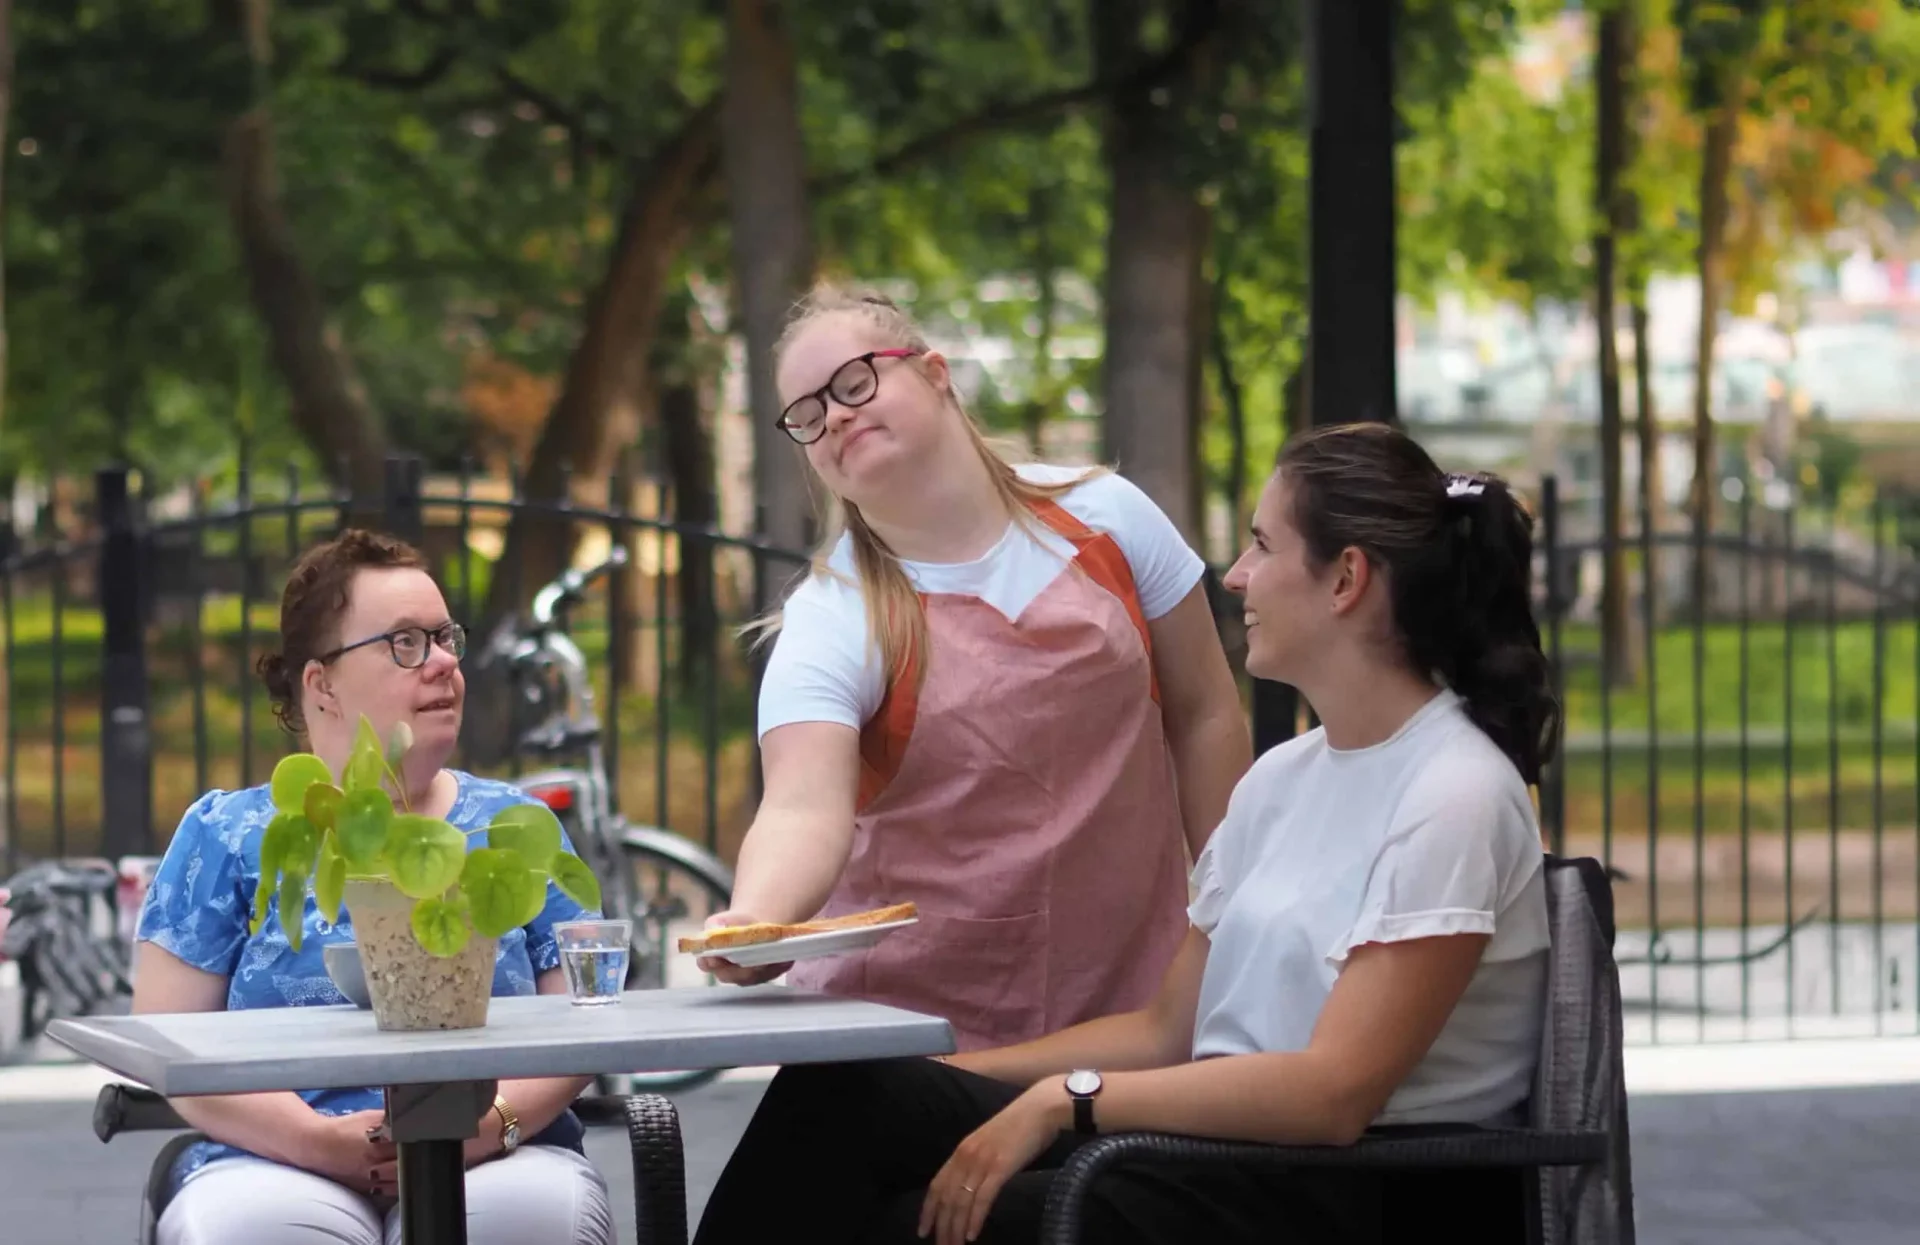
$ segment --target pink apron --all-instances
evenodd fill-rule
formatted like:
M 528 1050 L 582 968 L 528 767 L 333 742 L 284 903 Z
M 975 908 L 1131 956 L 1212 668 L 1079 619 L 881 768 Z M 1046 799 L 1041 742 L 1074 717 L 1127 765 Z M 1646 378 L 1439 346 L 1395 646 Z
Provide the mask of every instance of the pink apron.
M 1076 546 L 1075 560 L 1010 623 L 992 604 L 966 595 L 922 594 L 931 639 L 925 680 L 900 679 L 861 734 L 862 776 L 851 859 L 823 912 L 826 916 L 913 901 L 920 920 L 862 953 L 796 963 L 788 977 L 792 985 L 880 1001 L 948 1019 L 962 1051 L 1030 1040 L 1092 1018 L 1137 1008 L 1150 1001 L 1185 933 L 1187 889 L 1183 827 L 1150 655 L 1150 639 L 1130 569 L 1117 544 L 1051 502 L 1040 502 L 1035 516 Z

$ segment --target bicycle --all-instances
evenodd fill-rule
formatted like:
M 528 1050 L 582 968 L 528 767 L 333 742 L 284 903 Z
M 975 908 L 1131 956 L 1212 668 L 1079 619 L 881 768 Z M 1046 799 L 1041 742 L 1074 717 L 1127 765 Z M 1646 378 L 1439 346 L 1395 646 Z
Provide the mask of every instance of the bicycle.
M 18 1046 L 25 1051 L 53 1020 L 127 1011 L 132 999 L 131 967 L 133 934 L 139 908 L 160 859 L 154 856 L 127 856 L 116 862 L 93 857 L 46 860 L 28 866 L 0 886 L 0 962 L 11 962 L 17 970 L 20 1005 L 16 1027 Z
M 626 549 L 616 545 L 606 560 L 586 571 L 570 569 L 537 592 L 524 618 L 509 618 L 492 634 L 479 657 L 479 669 L 503 664 L 513 702 L 513 721 L 534 721 L 512 741 L 515 753 L 545 761 L 549 767 L 517 777 L 516 784 L 555 811 L 578 852 L 602 882 L 604 912 L 629 918 L 633 932 L 627 989 L 663 988 L 677 975 L 716 984 L 673 948 L 678 935 L 697 932 L 705 918 L 730 905 L 733 873 L 724 862 L 686 838 L 662 828 L 630 822 L 612 809 L 603 745 L 587 660 L 567 631 L 566 617 L 592 584 L 627 563 Z M 612 1094 L 690 1089 L 714 1079 L 716 1069 L 629 1074 L 601 1078 L 601 1092 Z

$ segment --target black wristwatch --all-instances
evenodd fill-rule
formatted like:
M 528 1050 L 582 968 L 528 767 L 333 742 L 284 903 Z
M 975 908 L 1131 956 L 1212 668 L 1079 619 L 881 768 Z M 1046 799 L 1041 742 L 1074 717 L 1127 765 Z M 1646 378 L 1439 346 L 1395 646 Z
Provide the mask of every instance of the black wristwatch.
M 1088 1069 L 1070 1071 L 1065 1082 L 1065 1088 L 1073 1100 L 1074 1118 L 1074 1131 L 1085 1136 L 1097 1133 L 1092 1102 L 1102 1089 L 1103 1083 L 1100 1072 Z

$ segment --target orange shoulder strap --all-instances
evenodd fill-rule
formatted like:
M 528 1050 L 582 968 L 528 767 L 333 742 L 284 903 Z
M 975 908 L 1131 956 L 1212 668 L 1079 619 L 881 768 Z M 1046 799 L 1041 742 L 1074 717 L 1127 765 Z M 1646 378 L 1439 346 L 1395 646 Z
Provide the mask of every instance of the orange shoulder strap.
M 1118 544 L 1109 534 L 1095 532 L 1053 499 L 1041 499 L 1030 503 L 1035 516 L 1052 530 L 1076 546 L 1076 561 L 1097 584 L 1117 598 L 1126 609 L 1137 630 L 1150 658 L 1152 653 L 1151 635 L 1140 603 L 1136 584 L 1130 566 Z M 1157 677 L 1154 682 L 1153 695 L 1158 700 Z

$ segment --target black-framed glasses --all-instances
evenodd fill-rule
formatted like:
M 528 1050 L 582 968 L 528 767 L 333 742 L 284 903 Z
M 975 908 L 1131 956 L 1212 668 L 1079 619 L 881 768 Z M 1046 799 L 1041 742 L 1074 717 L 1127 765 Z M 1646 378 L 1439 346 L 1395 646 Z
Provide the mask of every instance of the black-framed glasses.
M 853 408 L 869 403 L 877 395 L 878 373 L 874 363 L 876 359 L 909 357 L 922 353 L 919 349 L 898 348 L 869 352 L 843 363 L 821 388 L 798 398 L 787 406 L 776 424 L 794 441 L 802 445 L 812 444 L 824 434 L 828 410 L 825 400 L 830 397 L 844 407 Z
M 437 628 L 405 627 L 347 644 L 317 658 L 324 665 L 349 652 L 383 642 L 389 646 L 391 658 L 401 668 L 416 669 L 424 665 L 434 644 L 443 649 L 459 660 L 464 657 L 466 646 L 466 629 L 459 623 L 449 622 Z

